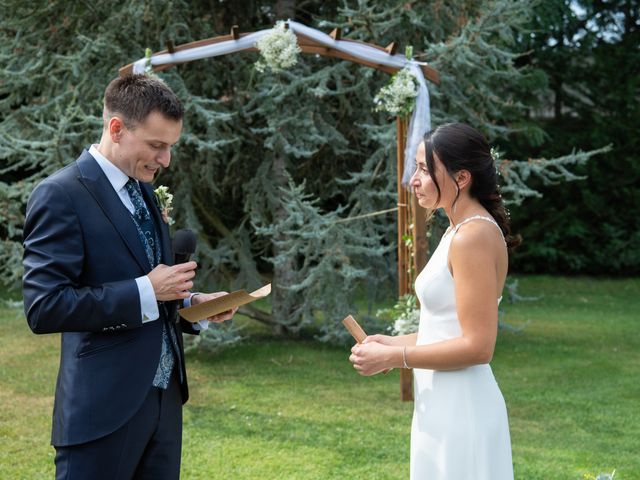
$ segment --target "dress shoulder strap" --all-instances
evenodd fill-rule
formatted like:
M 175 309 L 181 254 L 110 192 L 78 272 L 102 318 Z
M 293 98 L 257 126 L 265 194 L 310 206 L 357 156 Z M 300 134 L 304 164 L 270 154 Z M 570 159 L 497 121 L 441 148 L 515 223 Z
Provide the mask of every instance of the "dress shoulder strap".
M 474 215 L 463 220 L 457 224 L 454 228 L 454 235 L 462 225 L 471 221 L 478 220 L 483 220 L 492 223 L 497 228 L 501 235 L 504 241 L 504 235 L 501 229 L 497 223 L 493 218 L 487 216 L 479 215 Z

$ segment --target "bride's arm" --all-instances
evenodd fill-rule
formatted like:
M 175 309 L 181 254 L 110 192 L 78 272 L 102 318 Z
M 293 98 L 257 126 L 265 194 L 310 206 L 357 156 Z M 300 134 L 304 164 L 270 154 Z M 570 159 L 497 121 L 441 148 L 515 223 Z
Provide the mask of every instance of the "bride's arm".
M 499 280 L 497 270 L 499 256 L 505 252 L 497 247 L 495 236 L 491 235 L 491 230 L 461 229 L 452 241 L 449 257 L 453 270 L 457 312 L 463 335 L 459 337 L 427 345 L 403 344 L 388 344 L 372 341 L 353 347 L 351 360 L 357 370 L 364 375 L 371 375 L 389 368 L 407 367 L 439 370 L 452 370 L 479 364 L 489 363 L 493 355 L 497 333 L 498 310 L 497 301 Z

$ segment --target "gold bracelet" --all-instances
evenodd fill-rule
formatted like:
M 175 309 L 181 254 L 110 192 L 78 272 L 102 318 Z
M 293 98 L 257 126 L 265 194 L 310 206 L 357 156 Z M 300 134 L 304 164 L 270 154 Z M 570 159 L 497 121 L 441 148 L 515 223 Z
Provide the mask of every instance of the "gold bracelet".
M 407 364 L 406 357 L 406 346 L 404 346 L 403 349 L 402 353 L 403 355 L 403 364 L 405 369 L 409 369 L 410 368 Z

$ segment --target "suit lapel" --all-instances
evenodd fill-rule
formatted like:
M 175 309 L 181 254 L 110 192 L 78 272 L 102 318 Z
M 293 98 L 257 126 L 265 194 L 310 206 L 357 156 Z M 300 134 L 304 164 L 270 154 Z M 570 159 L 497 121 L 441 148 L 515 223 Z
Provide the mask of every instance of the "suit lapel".
M 102 170 L 95 160 L 85 149 L 78 159 L 77 164 L 81 174 L 78 179 L 94 198 L 109 221 L 119 234 L 130 252 L 145 274 L 150 272 L 151 268 L 137 230 L 129 212 L 123 204 Z

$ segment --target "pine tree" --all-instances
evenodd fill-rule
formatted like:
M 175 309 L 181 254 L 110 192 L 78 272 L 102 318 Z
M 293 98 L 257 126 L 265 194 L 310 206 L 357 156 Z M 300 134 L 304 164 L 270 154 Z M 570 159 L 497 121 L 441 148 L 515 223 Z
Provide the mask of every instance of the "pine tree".
M 161 175 L 157 183 L 168 185 L 174 193 L 177 225 L 199 231 L 198 257 L 203 287 L 255 288 L 273 275 L 272 313 L 249 308 L 248 314 L 284 333 L 296 334 L 309 329 L 328 341 L 345 337 L 338 320 L 355 309 L 352 304 L 357 288 L 365 289 L 370 300 L 395 292 L 395 220 L 394 215 L 360 216 L 395 207 L 395 120 L 373 110 L 373 97 L 389 76 L 348 62 L 304 56 L 295 67 L 279 74 L 259 74 L 253 69 L 257 54 L 243 53 L 227 57 L 202 60 L 159 73 L 184 101 L 186 112 L 183 136 L 173 155 L 171 170 Z M 142 57 L 147 46 L 158 51 L 168 39 L 177 44 L 227 33 L 231 24 L 238 23 L 242 32 L 271 27 L 277 19 L 290 17 L 326 31 L 339 25 L 344 37 L 384 45 L 393 42 L 412 46 L 441 73 L 441 86 L 431 86 L 434 125 L 459 119 L 475 125 L 508 152 L 507 139 L 514 134 L 533 144 L 544 141 L 544 132 L 523 114 L 534 91 L 544 86 L 545 76 L 530 68 L 518 68 L 515 38 L 521 34 L 531 11 L 528 1 L 372 2 L 224 2 L 212 10 L 208 5 L 184 1 L 126 2 L 116 9 L 105 3 L 34 2 L 2 1 L 3 12 L 12 12 L 3 18 L 0 30 L 0 53 L 4 75 L 0 88 L 0 215 L 3 240 L 0 256 L 4 279 L 15 284 L 20 275 L 20 238 L 24 203 L 36 182 L 76 158 L 81 149 L 98 140 L 101 124 L 101 94 L 119 66 Z M 536 193 L 527 186 L 528 177 L 549 175 L 553 167 L 561 179 L 571 179 L 570 164 L 584 161 L 595 152 L 577 153 L 558 159 L 533 162 L 505 161 L 503 175 L 513 201 Z
M 623 0 L 606 2 L 551 0 L 537 5 L 531 23 L 532 35 L 521 38 L 522 48 L 530 53 L 522 60 L 545 71 L 549 77 L 548 88 L 538 94 L 546 100 L 539 109 L 531 111 L 550 140 L 534 149 L 513 141 L 511 149 L 521 155 L 560 155 L 578 144 L 587 149 L 611 144 L 611 151 L 572 171 L 584 179 L 561 188 L 528 182 L 545 197 L 528 199 L 521 207 L 512 209 L 514 224 L 528 240 L 515 254 L 513 265 L 521 271 L 619 275 L 637 275 L 640 271 L 640 219 L 637 214 L 640 209 L 640 143 L 636 128 L 640 121 L 640 78 L 637 73 L 640 62 L 640 2 Z M 531 219 L 529 211 L 548 210 L 547 215 Z

